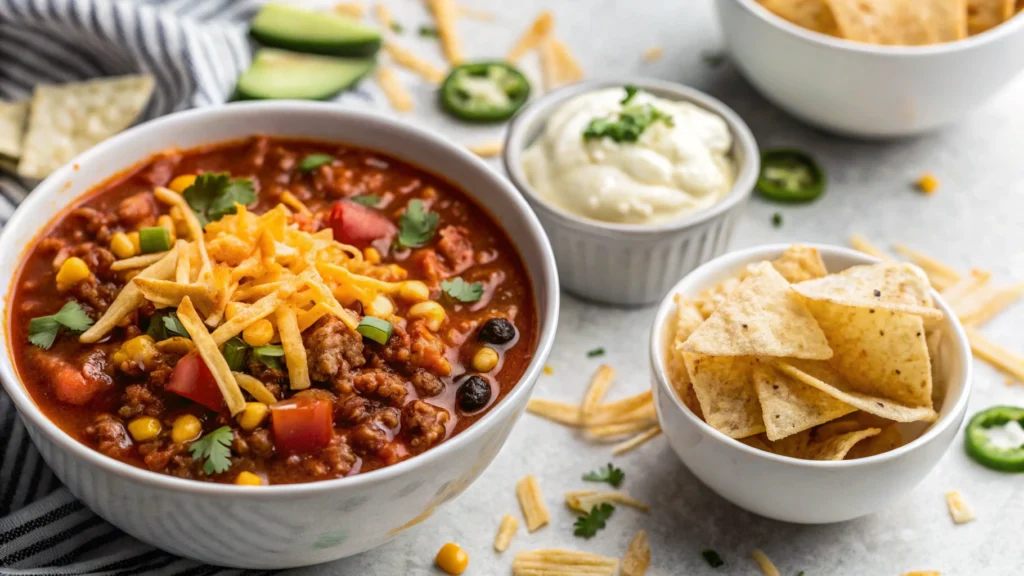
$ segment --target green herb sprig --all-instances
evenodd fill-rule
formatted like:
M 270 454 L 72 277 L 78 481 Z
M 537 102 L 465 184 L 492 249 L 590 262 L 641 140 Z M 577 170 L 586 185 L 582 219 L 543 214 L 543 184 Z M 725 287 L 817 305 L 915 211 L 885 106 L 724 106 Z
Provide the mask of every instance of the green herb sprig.
M 624 86 L 626 95 L 621 102 L 623 107 L 621 111 L 608 117 L 593 118 L 588 124 L 583 133 L 584 140 L 591 140 L 603 138 L 608 138 L 618 143 L 629 142 L 636 142 L 645 130 L 656 122 L 661 122 L 670 127 L 674 126 L 674 121 L 672 116 L 658 109 L 652 104 L 639 104 L 632 101 L 640 90 L 634 86 Z
M 209 433 L 189 445 L 189 451 L 195 461 L 205 459 L 203 470 L 208 475 L 223 472 L 230 468 L 231 464 L 230 458 L 231 454 L 230 446 L 233 440 L 233 432 L 229 426 L 224 426 Z
M 331 163 L 335 159 L 333 156 L 326 154 L 316 153 L 305 156 L 300 162 L 298 166 L 300 172 L 307 174 L 314 171 L 318 167 Z
M 198 176 L 193 184 L 183 191 L 183 196 L 197 217 L 203 227 L 211 222 L 219 219 L 226 215 L 236 213 L 235 204 L 247 205 L 255 201 L 257 197 L 252 181 L 248 179 L 232 179 L 229 173 L 206 173 Z
M 416 248 L 425 245 L 433 236 L 439 224 L 439 215 L 426 209 L 422 201 L 417 199 L 410 201 L 406 209 L 399 217 L 399 232 L 397 240 L 398 244 L 405 247 Z
M 725 563 L 721 557 L 715 550 L 708 548 L 701 550 L 701 554 L 707 563 L 713 568 L 717 568 L 724 565 Z
M 62 329 L 73 332 L 81 332 L 92 326 L 93 321 L 76 301 L 69 301 L 55 314 L 31 319 L 29 324 L 28 339 L 32 344 L 45 349 L 49 349 Z
M 271 368 L 279 370 L 283 368 L 280 358 L 284 356 L 284 351 L 282 345 L 266 345 L 253 348 L 251 351 L 252 357 Z
M 450 281 L 446 280 L 441 282 L 442 291 L 451 299 L 466 303 L 480 300 L 484 292 L 482 283 L 478 282 L 468 283 L 459 276 Z
M 614 466 L 612 463 L 608 463 L 606 467 L 596 469 L 585 474 L 581 477 L 584 481 L 597 482 L 605 482 L 616 488 L 620 487 L 625 478 L 625 474 L 623 470 Z
M 606 522 L 612 515 L 615 509 L 613 505 L 607 502 L 599 505 L 595 505 L 590 512 L 579 517 L 574 524 L 574 535 L 585 538 L 591 538 L 600 530 L 606 527 Z

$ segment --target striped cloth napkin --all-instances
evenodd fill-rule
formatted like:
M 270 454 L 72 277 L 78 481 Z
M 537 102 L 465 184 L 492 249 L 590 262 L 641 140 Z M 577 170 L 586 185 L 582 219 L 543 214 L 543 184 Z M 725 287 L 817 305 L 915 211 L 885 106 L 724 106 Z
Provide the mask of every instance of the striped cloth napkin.
M 192 107 L 223 104 L 232 93 L 237 76 L 249 65 L 251 52 L 246 25 L 262 0 L 0 0 L 0 100 L 30 99 L 35 84 L 58 83 L 145 72 L 155 77 L 157 86 L 141 121 Z M 0 574 L 65 575 L 94 574 L 112 575 L 121 574 L 193 575 L 238 574 L 244 571 L 220 569 L 164 553 L 127 536 L 97 516 L 71 495 L 50 472 L 31 442 L 9 397 L 0 389 Z M 0 174 L 0 224 L 5 223 L 28 192 L 26 183 Z M 367 103 L 372 97 L 366 92 L 345 95 Z

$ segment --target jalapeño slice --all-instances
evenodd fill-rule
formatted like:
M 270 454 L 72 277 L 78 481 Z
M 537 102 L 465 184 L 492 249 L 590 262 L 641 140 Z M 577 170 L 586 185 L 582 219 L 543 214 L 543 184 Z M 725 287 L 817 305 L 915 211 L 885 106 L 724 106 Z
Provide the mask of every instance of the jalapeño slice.
M 968 454 L 976 461 L 984 466 L 997 470 L 1009 472 L 1024 472 L 1024 444 L 1013 446 L 994 443 L 989 434 L 990 429 L 1003 426 L 1012 421 L 1017 421 L 1024 427 L 1024 408 L 1008 406 L 997 406 L 981 412 L 972 417 L 965 430 L 965 447 Z
M 788 149 L 765 150 L 761 159 L 761 169 L 756 187 L 761 194 L 769 199 L 781 202 L 795 203 L 812 201 L 823 193 L 825 186 L 825 175 L 815 160 L 807 154 L 798 150 Z
M 440 97 L 443 108 L 457 118 L 472 122 L 500 122 L 512 117 L 526 102 L 530 93 L 530 84 L 526 78 L 518 69 L 504 62 L 488 61 L 465 64 L 455 67 L 447 77 L 441 87 Z

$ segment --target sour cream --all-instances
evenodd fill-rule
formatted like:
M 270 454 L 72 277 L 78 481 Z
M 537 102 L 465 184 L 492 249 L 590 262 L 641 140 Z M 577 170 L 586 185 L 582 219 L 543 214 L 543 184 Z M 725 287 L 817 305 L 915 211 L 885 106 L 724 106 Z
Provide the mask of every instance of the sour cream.
M 527 180 L 537 193 L 552 203 L 576 215 L 614 223 L 648 224 L 668 221 L 709 207 L 725 196 L 734 184 L 735 168 L 729 153 L 732 143 L 731 132 L 721 117 L 691 103 L 661 99 L 641 90 L 624 106 L 625 91 L 621 88 L 611 88 L 580 95 L 567 102 L 548 120 L 544 132 L 524 153 L 522 164 Z M 610 137 L 584 138 L 583 134 L 594 119 L 617 120 L 624 108 L 649 105 L 670 117 L 670 121 L 656 120 L 646 127 L 635 142 L 617 142 Z

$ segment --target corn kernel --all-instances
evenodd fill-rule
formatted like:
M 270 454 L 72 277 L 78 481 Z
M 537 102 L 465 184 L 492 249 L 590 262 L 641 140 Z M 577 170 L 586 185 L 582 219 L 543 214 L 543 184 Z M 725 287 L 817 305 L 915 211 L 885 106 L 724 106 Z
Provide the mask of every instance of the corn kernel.
M 939 181 L 935 176 L 929 173 L 926 173 L 920 177 L 917 183 L 919 189 L 926 194 L 932 194 L 939 188 Z
M 127 235 L 133 246 L 134 252 L 139 255 L 141 252 L 140 236 L 138 231 L 135 231 L 128 234 Z
M 242 337 L 245 342 L 253 347 L 264 346 L 270 343 L 274 335 L 274 328 L 268 319 L 262 319 L 255 322 L 243 330 Z
M 91 273 L 87 264 L 81 259 L 77 257 L 68 257 L 62 264 L 56 276 L 56 282 L 59 291 L 65 291 L 78 283 L 88 279 Z
M 259 486 L 263 484 L 262 478 L 256 474 L 248 471 L 242 471 L 237 476 L 235 482 L 236 485 L 251 486 Z
M 421 302 L 429 299 L 430 295 L 430 291 L 426 284 L 420 281 L 413 280 L 403 282 L 399 289 L 399 296 L 406 300 L 416 302 Z
M 177 238 L 176 227 L 172 218 L 168 215 L 160 215 L 157 220 L 157 225 L 164 228 L 168 231 L 169 239 L 170 243 L 173 245 Z
M 142 442 L 150 440 L 157 437 L 160 433 L 162 429 L 160 421 L 152 417 L 144 416 L 132 420 L 128 425 L 129 432 L 135 441 Z
M 202 431 L 202 423 L 197 417 L 191 414 L 184 414 L 175 419 L 172 427 L 171 438 L 174 443 L 184 443 L 192 441 L 199 437 Z
M 492 348 L 484 346 L 480 348 L 474 355 L 472 359 L 472 365 L 474 370 L 478 372 L 485 373 L 489 372 L 495 368 L 498 362 L 499 358 L 497 351 Z
M 225 315 L 228 320 L 232 319 L 234 317 L 243 311 L 244 311 L 247 306 L 246 304 L 238 302 L 229 302 L 225 309 Z
M 387 318 L 393 315 L 394 311 L 394 305 L 390 299 L 382 294 L 375 297 L 375 298 L 366 309 L 366 314 L 380 318 Z
M 189 238 L 189 229 L 182 210 L 177 206 L 172 206 L 169 212 L 170 217 L 174 223 L 177 236 L 181 238 Z
M 469 556 L 461 547 L 454 543 L 448 542 L 439 551 L 435 559 L 436 564 L 440 569 L 449 574 L 455 576 L 461 575 L 468 566 Z
M 372 247 L 367 247 L 369 248 L 364 249 L 364 260 L 370 264 L 379 264 L 383 258 L 377 249 Z
M 136 255 L 135 248 L 128 236 L 128 235 L 122 232 L 118 232 L 112 236 L 110 244 L 111 251 L 120 259 L 128 258 Z
M 197 178 L 197 175 L 193 174 L 186 174 L 175 177 L 168 186 L 172 190 L 180 194 L 184 192 L 188 188 L 193 185 Z
M 265 419 L 269 412 L 269 407 L 265 404 L 258 402 L 247 402 L 243 411 L 238 417 L 238 422 L 241 428 L 245 430 L 252 430 L 259 426 Z
M 417 303 L 410 308 L 408 314 L 408 318 L 423 318 L 428 329 L 434 332 L 438 331 L 446 318 L 446 314 L 443 307 L 438 303 L 434 301 L 426 301 Z

